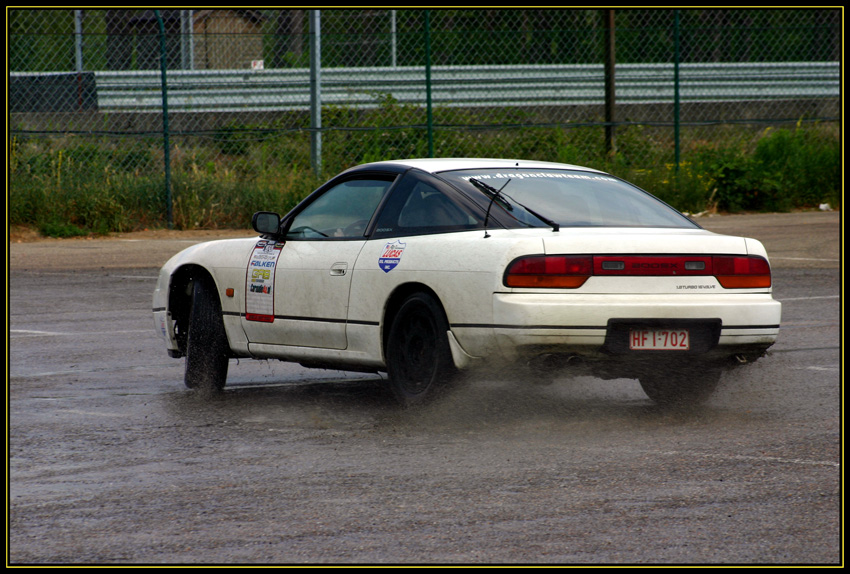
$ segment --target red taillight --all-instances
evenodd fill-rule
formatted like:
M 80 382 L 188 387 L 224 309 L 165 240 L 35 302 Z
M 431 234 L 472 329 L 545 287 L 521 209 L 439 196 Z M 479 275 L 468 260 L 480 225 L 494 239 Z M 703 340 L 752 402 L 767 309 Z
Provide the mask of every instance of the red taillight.
M 713 273 L 720 284 L 725 288 L 763 288 L 771 286 L 771 274 L 769 264 L 765 259 L 755 256 L 714 256 L 713 261 Z
M 513 262 L 506 272 L 505 283 L 508 287 L 549 288 L 576 288 L 582 286 L 592 273 L 593 265 L 592 256 L 562 256 L 536 256 L 523 258 Z
M 612 256 L 590 256 L 543 255 L 520 258 L 512 263 L 505 274 L 505 285 L 509 287 L 542 288 L 580 288 L 590 276 L 714 276 L 723 288 L 765 288 L 771 286 L 771 276 L 769 264 L 764 258 L 756 256 L 678 256 Z

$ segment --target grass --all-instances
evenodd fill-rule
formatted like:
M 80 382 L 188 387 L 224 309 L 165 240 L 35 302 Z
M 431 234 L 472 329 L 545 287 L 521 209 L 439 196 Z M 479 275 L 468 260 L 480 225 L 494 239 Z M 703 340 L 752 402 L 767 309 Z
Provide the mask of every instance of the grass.
M 754 129 L 745 127 L 690 128 L 683 131 L 682 163 L 673 164 L 673 140 L 669 129 L 630 125 L 617 131 L 617 151 L 611 158 L 605 153 L 603 128 L 562 126 L 524 127 L 521 111 L 496 119 L 512 128 L 475 124 L 475 118 L 458 109 L 436 111 L 435 157 L 503 157 L 557 161 L 602 169 L 637 184 L 682 211 L 777 211 L 810 207 L 826 202 L 837 208 L 841 202 L 841 152 L 839 128 L 833 124 L 799 124 L 791 128 Z M 12 137 L 9 149 L 8 224 L 33 226 L 43 234 L 60 237 L 166 226 L 166 201 L 161 144 L 156 139 L 127 142 L 127 138 L 49 137 Z M 255 210 L 287 211 L 323 181 L 310 167 L 308 132 L 270 126 L 228 125 L 212 139 L 183 138 L 172 146 L 173 225 L 178 229 L 245 228 Z M 327 125 L 350 125 L 354 128 L 328 129 L 323 135 L 323 171 L 328 177 L 350 166 L 369 161 L 427 156 L 427 138 L 420 109 L 383 100 L 381 109 L 369 113 L 329 108 L 323 115 Z

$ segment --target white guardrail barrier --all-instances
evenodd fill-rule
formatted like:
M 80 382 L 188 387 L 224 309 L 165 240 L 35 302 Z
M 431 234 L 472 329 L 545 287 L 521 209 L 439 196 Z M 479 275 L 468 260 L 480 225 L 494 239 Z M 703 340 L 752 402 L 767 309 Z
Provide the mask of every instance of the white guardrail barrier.
M 602 64 L 582 65 L 480 66 L 436 66 L 431 69 L 432 103 L 436 106 L 478 107 L 591 105 L 604 103 L 604 72 Z M 840 62 L 785 62 L 779 63 L 690 63 L 679 66 L 679 95 L 681 103 L 836 98 L 840 96 Z M 220 112 L 309 110 L 310 72 L 307 68 L 294 69 L 266 69 L 183 71 L 168 71 L 168 104 L 170 112 Z M 320 70 L 322 104 L 365 108 L 378 106 L 383 98 L 390 97 L 402 104 L 422 105 L 426 100 L 425 67 L 384 67 L 380 68 L 328 68 Z M 94 71 L 98 110 L 108 112 L 158 112 L 162 105 L 160 72 L 152 71 Z M 674 64 L 618 64 L 615 73 L 616 96 L 618 104 L 672 103 L 674 98 Z M 11 72 L 10 79 L 51 75 Z

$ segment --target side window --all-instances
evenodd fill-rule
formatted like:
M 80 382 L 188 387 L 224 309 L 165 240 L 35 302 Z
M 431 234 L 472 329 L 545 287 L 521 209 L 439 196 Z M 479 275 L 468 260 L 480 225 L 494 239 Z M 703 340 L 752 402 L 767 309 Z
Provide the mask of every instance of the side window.
M 286 235 L 287 239 L 322 239 L 326 238 L 341 239 L 363 238 L 365 230 L 383 196 L 392 183 L 391 179 L 356 179 L 345 181 L 329 189 L 295 216 Z
M 397 186 L 380 214 L 375 231 L 375 236 L 410 235 L 475 229 L 480 227 L 479 219 L 436 187 L 409 174 Z

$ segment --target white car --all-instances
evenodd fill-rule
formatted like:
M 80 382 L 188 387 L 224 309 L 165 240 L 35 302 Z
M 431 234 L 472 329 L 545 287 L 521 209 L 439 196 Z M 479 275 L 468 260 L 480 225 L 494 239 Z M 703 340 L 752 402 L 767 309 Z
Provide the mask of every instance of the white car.
M 224 387 L 230 358 L 280 359 L 317 367 L 388 373 L 393 392 L 404 405 L 422 403 L 448 384 L 455 371 L 484 366 L 535 364 L 602 377 L 638 379 L 648 396 L 659 403 L 694 403 L 709 396 L 725 368 L 757 359 L 777 340 L 782 307 L 771 296 L 771 272 L 764 246 L 754 239 L 719 235 L 705 230 L 657 198 L 613 176 L 588 168 L 537 161 L 481 159 L 419 159 L 373 163 L 351 168 L 324 184 L 284 217 L 267 211 L 254 214 L 253 226 L 261 237 L 214 241 L 193 246 L 175 255 L 161 270 L 153 301 L 155 323 L 172 357 L 186 357 L 185 385 L 214 392 Z

